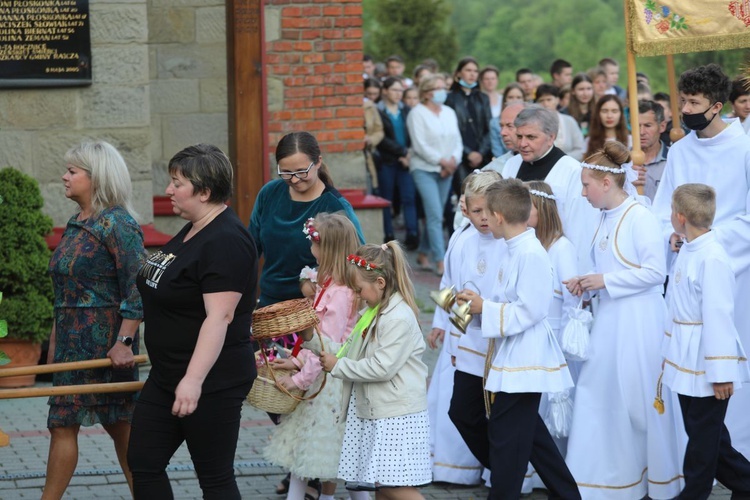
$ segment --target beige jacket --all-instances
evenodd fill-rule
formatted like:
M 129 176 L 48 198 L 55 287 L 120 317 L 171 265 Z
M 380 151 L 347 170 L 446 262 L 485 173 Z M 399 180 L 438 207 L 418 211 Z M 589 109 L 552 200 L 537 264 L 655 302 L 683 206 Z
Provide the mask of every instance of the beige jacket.
M 376 419 L 400 416 L 419 412 L 427 409 L 426 388 L 427 367 L 422 361 L 425 343 L 417 318 L 399 293 L 395 293 L 391 298 L 387 307 L 372 324 L 364 340 L 360 338 L 351 345 L 347 357 L 339 359 L 330 375 L 344 380 L 342 399 L 342 414 L 346 415 L 352 388 L 357 390 L 357 416 L 366 419 Z M 316 337 L 308 343 L 314 351 L 319 342 Z

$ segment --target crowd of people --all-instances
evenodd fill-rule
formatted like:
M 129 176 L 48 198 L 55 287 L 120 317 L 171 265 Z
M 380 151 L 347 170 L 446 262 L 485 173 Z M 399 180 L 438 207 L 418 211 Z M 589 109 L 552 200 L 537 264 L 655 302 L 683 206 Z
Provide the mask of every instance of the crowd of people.
M 368 123 L 381 122 L 366 134 L 373 188 L 400 207 L 406 237 L 396 242 L 394 212 L 384 211 L 385 242 L 365 242 L 353 208 L 336 189 L 316 138 L 305 131 L 288 134 L 276 145 L 276 179 L 263 186 L 247 228 L 226 204 L 232 193 L 232 165 L 217 147 L 201 143 L 181 150 L 170 160 L 168 194 L 175 214 L 187 223 L 160 251 L 147 257 L 130 202 L 132 194 L 127 167 L 116 149 L 104 142 L 83 143 L 66 154 L 65 193 L 81 208 L 70 220 L 49 265 L 55 288 L 55 316 L 50 361 L 59 362 L 108 356 L 115 368 L 55 378 L 55 385 L 136 379 L 134 360 L 141 321 L 152 366 L 140 395 L 50 397 L 50 450 L 44 498 L 61 498 L 75 469 L 79 426 L 101 423 L 109 433 L 135 499 L 173 498 L 166 468 L 177 447 L 187 442 L 204 498 L 240 499 L 233 469 L 242 404 L 257 375 L 250 321 L 254 307 L 307 297 L 319 320 L 318 336 L 311 328 L 278 340 L 273 366 L 289 373 L 276 381 L 285 390 L 314 391 L 318 397 L 302 402 L 288 415 L 268 414 L 275 424 L 265 458 L 291 472 L 276 490 L 291 500 L 333 500 L 338 480 L 344 480 L 350 499 L 422 499 L 419 488 L 433 481 L 489 485 L 489 499 L 515 499 L 539 486 L 559 499 L 706 499 L 717 479 L 737 498 L 750 498 L 750 429 L 746 424 L 750 393 L 738 389 L 750 381 L 746 350 L 750 340 L 750 311 L 741 305 L 750 288 L 750 139 L 747 134 L 750 93 L 713 64 L 688 70 L 679 79 L 681 121 L 689 134 L 670 146 L 664 139 L 667 109 L 653 96 L 639 100 L 643 172 L 632 166 L 623 90 L 617 86 L 617 63 L 605 58 L 597 69 L 576 75 L 565 61 L 553 62 L 549 85 L 524 68 L 504 91 L 497 89 L 499 70 L 462 58 L 453 75 L 444 75 L 428 60 L 406 79 L 401 58 L 389 57 L 383 82 L 365 58 Z M 420 328 L 411 271 L 404 248 L 416 252 L 417 265 L 441 275 L 442 298 L 426 339 Z M 427 346 L 442 349 L 429 388 L 423 354 Z M 731 101 L 736 118 L 723 120 L 720 112 Z M 594 316 L 588 333 L 587 309 Z

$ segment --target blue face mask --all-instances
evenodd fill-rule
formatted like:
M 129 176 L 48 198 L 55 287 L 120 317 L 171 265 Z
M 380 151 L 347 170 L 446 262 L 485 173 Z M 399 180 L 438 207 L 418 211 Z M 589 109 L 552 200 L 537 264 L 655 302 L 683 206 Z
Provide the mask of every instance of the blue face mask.
M 444 104 L 447 98 L 447 91 L 443 89 L 441 89 L 433 91 L 432 103 L 433 102 L 437 104 Z
M 477 82 L 470 84 L 466 82 L 462 79 L 460 79 L 459 82 L 460 85 L 466 88 L 471 89 L 475 88 L 477 86 Z

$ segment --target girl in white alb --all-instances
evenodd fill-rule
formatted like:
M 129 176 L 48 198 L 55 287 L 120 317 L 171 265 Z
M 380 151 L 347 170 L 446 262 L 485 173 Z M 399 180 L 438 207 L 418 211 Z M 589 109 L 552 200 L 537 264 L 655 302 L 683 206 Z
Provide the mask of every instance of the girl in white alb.
M 531 194 L 532 208 L 528 226 L 534 228 L 537 238 L 547 251 L 552 265 L 553 277 L 552 299 L 547 320 L 559 343 L 561 339 L 561 333 L 569 319 L 569 312 L 577 307 L 579 299 L 569 292 L 563 282 L 577 275 L 577 252 L 571 241 L 564 236 L 557 205 L 558 201 L 551 188 L 547 183 L 540 181 L 532 181 L 527 184 Z M 544 484 L 530 463 L 521 493 L 531 493 L 534 488 L 543 488 Z M 581 362 L 568 360 L 568 369 L 575 384 L 577 380 Z M 544 393 L 541 398 L 539 412 L 543 418 L 548 414 L 550 394 Z M 553 438 L 561 453 L 565 456 L 567 447 L 567 437 L 556 437 L 553 433 Z M 554 396 L 560 398 L 571 398 L 574 388 Z
M 593 206 L 602 210 L 601 221 L 592 244 L 595 272 L 568 280 L 567 287 L 575 295 L 597 293 L 599 300 L 590 337 L 590 357 L 583 363 L 576 387 L 572 426 L 568 441 L 567 461 L 584 499 L 640 499 L 647 495 L 654 499 L 672 499 L 681 489 L 675 422 L 679 415 L 669 403 L 665 413 L 660 415 L 653 407 L 660 371 L 660 344 L 666 307 L 661 294 L 666 273 L 666 262 L 658 221 L 647 208 L 637 203 L 624 189 L 630 154 L 625 146 L 613 141 L 587 159 L 582 172 L 583 194 Z

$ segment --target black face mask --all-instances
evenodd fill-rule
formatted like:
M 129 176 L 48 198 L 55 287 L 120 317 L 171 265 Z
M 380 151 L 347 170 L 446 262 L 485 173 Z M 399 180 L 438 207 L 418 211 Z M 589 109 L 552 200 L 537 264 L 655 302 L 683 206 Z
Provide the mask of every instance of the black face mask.
M 683 113 L 682 120 L 686 127 L 692 130 L 701 131 L 705 129 L 713 120 L 717 116 L 718 112 L 714 114 L 710 120 L 705 117 L 705 113 L 709 111 L 713 105 L 713 103 L 707 110 L 701 113 L 687 114 Z

